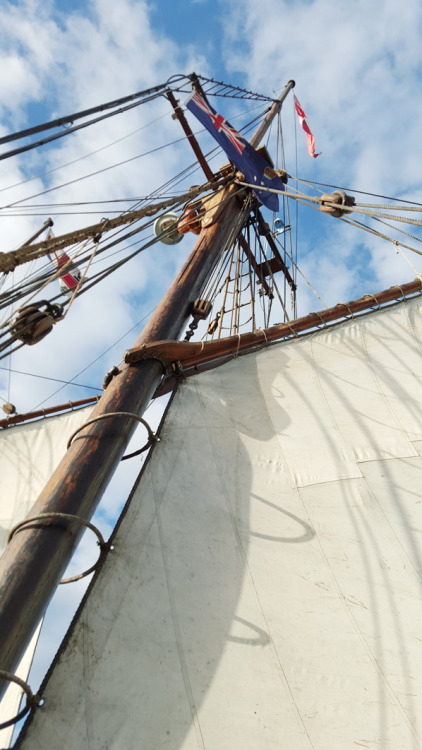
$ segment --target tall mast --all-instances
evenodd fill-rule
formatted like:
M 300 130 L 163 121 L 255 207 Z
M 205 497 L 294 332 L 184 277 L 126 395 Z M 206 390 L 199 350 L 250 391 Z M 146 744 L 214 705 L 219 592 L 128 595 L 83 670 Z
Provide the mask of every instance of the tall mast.
M 147 359 L 134 365 L 123 364 L 93 411 L 91 418 L 101 418 L 80 431 L 33 507 L 30 516 L 49 513 L 69 514 L 85 520 L 90 519 L 138 423 L 136 418 L 142 415 L 163 376 L 163 364 L 155 359 Z M 76 521 L 59 526 L 56 520 L 51 524 L 34 520 L 13 536 L 0 560 L 0 669 L 13 672 L 30 638 L 45 610 L 71 557 L 81 533 L 81 525 Z M 247 210 L 244 204 L 245 192 L 230 186 L 214 196 L 208 204 L 215 217 L 212 224 L 202 230 L 193 250 L 134 346 L 138 347 L 162 339 L 178 339 L 183 331 L 191 312 L 192 304 L 200 295 L 218 259 L 220 250 L 235 225 L 241 225 Z M 289 81 L 279 99 L 274 103 L 261 126 L 250 141 L 254 148 L 258 145 L 295 82 Z M 136 416 L 110 416 L 118 412 Z M 8 686 L 3 680 L 2 690 Z

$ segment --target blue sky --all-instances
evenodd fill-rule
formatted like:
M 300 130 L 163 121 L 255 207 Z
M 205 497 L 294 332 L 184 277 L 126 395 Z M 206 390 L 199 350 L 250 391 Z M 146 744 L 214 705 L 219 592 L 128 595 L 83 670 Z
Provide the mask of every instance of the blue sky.
M 156 85 L 177 73 L 197 73 L 276 97 L 290 78 L 296 79 L 296 91 L 315 136 L 319 159 L 309 158 L 304 134 L 298 130 L 296 146 L 292 97 L 285 103 L 283 123 L 288 173 L 304 179 L 421 202 L 420 152 L 422 6 L 418 0 L 389 0 L 344 2 L 340 0 L 154 0 L 89 0 L 82 2 L 51 0 L 3 0 L 0 9 L 0 57 L 2 72 L 0 83 L 0 135 Z M 143 196 L 194 160 L 185 142 L 78 182 L 72 181 L 181 137 L 180 126 L 171 119 L 169 106 L 160 100 L 26 155 L 3 161 L 0 176 L 0 218 L 2 222 L 2 251 L 16 248 L 40 226 L 45 216 L 28 216 L 24 205 L 11 216 L 5 206 L 64 183 L 73 183 L 26 203 L 48 202 L 57 235 L 96 220 L 94 216 L 75 213 L 64 215 L 56 204 Z M 157 245 L 99 288 L 77 300 L 65 321 L 41 344 L 21 351 L 2 364 L 12 369 L 64 380 L 75 377 L 77 383 L 100 387 L 103 376 L 140 333 L 145 318 L 193 245 L 191 238 L 172 248 Z M 415 272 L 390 244 L 301 206 L 294 228 L 299 267 L 329 306 L 415 278 Z M 16 404 L 19 411 L 85 396 L 83 387 L 56 392 L 60 384 L 0 370 L 0 395 Z M 299 314 L 318 308 L 318 302 L 307 285 L 300 285 Z M 248 107 L 223 100 L 236 127 L 250 118 Z M 419 256 L 408 254 L 412 263 L 420 270 Z M 208 142 L 204 135 L 199 138 L 205 149 Z M 98 218 L 107 214 L 102 206 Z

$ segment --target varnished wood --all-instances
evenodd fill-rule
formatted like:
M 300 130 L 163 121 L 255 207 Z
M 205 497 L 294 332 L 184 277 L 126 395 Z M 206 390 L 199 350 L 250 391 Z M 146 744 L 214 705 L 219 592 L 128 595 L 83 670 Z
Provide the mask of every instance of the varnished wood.
M 73 553 L 81 532 L 79 522 L 63 528 L 57 525 L 23 527 L 11 540 L 0 560 L 0 669 L 13 672 L 30 638 L 45 610 Z M 86 520 L 90 519 L 137 425 L 137 419 L 110 416 L 85 428 L 80 431 L 31 510 L 31 516 L 47 513 L 65 513 L 78 516 Z M 190 314 L 193 302 L 199 297 L 241 212 L 245 191 L 229 186 L 220 193 L 221 204 L 213 211 L 212 222 L 203 229 L 192 252 L 135 344 L 140 347 L 161 339 L 177 339 L 182 333 Z M 135 367 L 125 363 L 111 382 L 90 416 L 94 417 L 113 412 L 129 412 L 141 417 L 163 377 L 163 366 L 158 360 L 148 359 Z M 3 680 L 0 695 L 8 685 Z M 274 106 L 271 111 L 274 117 L 278 108 Z M 285 91 L 279 99 L 285 99 Z

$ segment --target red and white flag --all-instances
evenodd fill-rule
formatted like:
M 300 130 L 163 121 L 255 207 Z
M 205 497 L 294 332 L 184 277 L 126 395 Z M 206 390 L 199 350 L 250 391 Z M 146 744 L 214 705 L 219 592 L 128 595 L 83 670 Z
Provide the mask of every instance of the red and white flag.
M 303 129 L 307 135 L 307 142 L 309 154 L 314 158 L 320 155 L 320 153 L 315 153 L 315 140 L 307 122 L 305 114 L 296 96 L 294 94 L 294 102 L 296 111 L 301 125 Z
M 71 263 L 69 257 L 64 250 L 58 250 L 52 252 L 48 257 L 57 271 L 64 266 L 66 266 L 66 270 L 58 278 L 60 287 L 63 292 L 67 294 L 71 294 L 76 290 L 81 278 L 81 273 L 78 267 L 73 262 Z M 54 237 L 54 233 L 50 230 L 46 238 L 46 239 L 50 239 Z

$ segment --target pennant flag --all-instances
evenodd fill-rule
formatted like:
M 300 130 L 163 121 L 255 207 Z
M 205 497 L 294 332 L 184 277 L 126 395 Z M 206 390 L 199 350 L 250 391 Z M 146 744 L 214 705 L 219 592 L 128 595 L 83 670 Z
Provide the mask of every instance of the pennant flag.
M 81 278 L 81 273 L 79 269 L 75 264 L 71 263 L 67 267 L 63 274 L 58 277 L 61 290 L 65 293 L 73 293 Z M 57 270 L 70 261 L 69 256 L 62 250 L 58 250 L 49 255 L 48 256 L 54 267 Z M 50 239 L 55 236 L 52 231 L 50 230 L 46 239 Z
M 278 195 L 260 190 L 259 186 L 284 191 L 284 185 L 281 179 L 265 160 L 227 121 L 223 116 L 217 113 L 199 93 L 194 92 L 185 103 L 186 108 L 192 113 L 211 134 L 224 150 L 230 160 L 245 176 L 247 182 L 256 186 L 254 191 L 261 203 L 272 211 L 278 211 L 279 206 Z
M 315 140 L 313 135 L 306 120 L 306 116 L 296 96 L 294 94 L 294 102 L 296 111 L 301 125 L 303 129 L 307 135 L 307 141 L 309 154 L 314 158 L 317 158 L 322 152 L 315 154 Z

